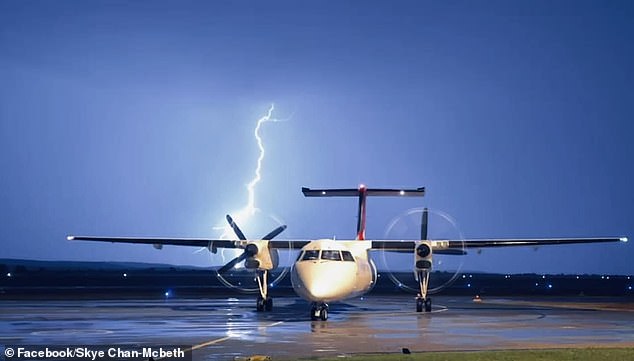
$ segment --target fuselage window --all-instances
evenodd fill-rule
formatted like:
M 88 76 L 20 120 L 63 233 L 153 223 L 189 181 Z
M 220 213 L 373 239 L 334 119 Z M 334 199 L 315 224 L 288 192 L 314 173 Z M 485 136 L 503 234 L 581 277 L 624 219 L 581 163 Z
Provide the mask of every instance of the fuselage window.
M 319 250 L 306 250 L 302 258 L 303 261 L 308 260 L 315 260 L 319 259 Z
M 351 253 L 352 252 L 346 251 L 342 251 L 343 260 L 346 261 L 350 261 L 354 262 L 354 258 Z
M 342 261 L 341 260 L 340 250 L 322 250 L 321 259 L 326 260 Z

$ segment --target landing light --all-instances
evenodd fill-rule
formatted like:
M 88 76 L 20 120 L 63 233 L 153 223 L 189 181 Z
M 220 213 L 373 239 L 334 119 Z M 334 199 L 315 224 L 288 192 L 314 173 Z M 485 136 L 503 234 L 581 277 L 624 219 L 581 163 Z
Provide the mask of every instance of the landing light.
M 405 194 L 404 190 L 401 190 L 399 193 L 401 196 Z
M 324 195 L 326 194 L 326 191 L 322 191 L 321 194 Z

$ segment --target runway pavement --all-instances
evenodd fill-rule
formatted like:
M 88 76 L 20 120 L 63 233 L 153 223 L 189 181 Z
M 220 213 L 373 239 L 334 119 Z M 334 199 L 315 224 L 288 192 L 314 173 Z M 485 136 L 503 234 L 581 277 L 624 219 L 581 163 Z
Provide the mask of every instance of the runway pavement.
M 329 321 L 309 321 L 309 303 L 294 297 L 276 297 L 273 312 L 255 313 L 254 296 L 245 295 L 238 298 L 139 300 L 0 300 L 0 344 L 119 344 L 188 345 L 195 348 L 193 354 L 194 360 L 232 360 L 236 357 L 257 354 L 269 355 L 276 359 L 291 359 L 296 357 L 345 355 L 357 353 L 399 353 L 404 346 L 413 352 L 436 350 L 466 350 L 587 346 L 613 346 L 634 347 L 634 308 L 632 303 L 605 301 L 592 303 L 585 299 L 486 299 L 478 304 L 465 297 L 435 297 L 433 312 L 429 314 L 416 314 L 413 296 L 402 295 L 390 297 L 372 296 L 331 304 Z

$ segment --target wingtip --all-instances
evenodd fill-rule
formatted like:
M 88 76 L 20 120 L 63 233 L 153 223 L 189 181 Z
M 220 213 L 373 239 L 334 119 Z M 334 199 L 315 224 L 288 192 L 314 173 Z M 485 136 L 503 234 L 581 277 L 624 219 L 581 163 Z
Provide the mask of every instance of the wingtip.
M 628 237 L 622 237 L 621 236 L 620 241 L 625 243 L 628 242 Z
M 66 237 L 67 241 L 71 241 L 75 240 L 75 237 L 73 236 L 68 236 Z

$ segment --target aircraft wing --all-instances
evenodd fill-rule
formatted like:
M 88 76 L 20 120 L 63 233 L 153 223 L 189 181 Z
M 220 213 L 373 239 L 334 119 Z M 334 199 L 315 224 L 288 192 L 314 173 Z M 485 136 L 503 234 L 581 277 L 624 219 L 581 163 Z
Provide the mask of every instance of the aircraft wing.
M 433 252 L 437 254 L 464 254 L 464 249 L 471 248 L 514 247 L 515 246 L 530 246 L 535 247 L 545 245 L 587 244 L 588 243 L 623 242 L 627 242 L 627 237 L 601 237 L 599 238 L 554 238 L 532 239 L 479 239 L 457 240 L 431 240 Z M 372 250 L 381 250 L 395 252 L 412 252 L 417 241 L 411 240 L 376 240 L 372 242 Z
M 68 236 L 66 240 L 73 241 L 94 241 L 99 242 L 122 243 L 148 244 L 159 248 L 164 245 L 187 246 L 203 248 L 245 248 L 250 241 L 246 240 L 225 240 L 202 238 L 171 238 L 149 237 L 110 237 L 88 236 Z M 270 243 L 273 248 L 284 249 L 300 249 L 311 241 L 308 240 L 271 240 Z

